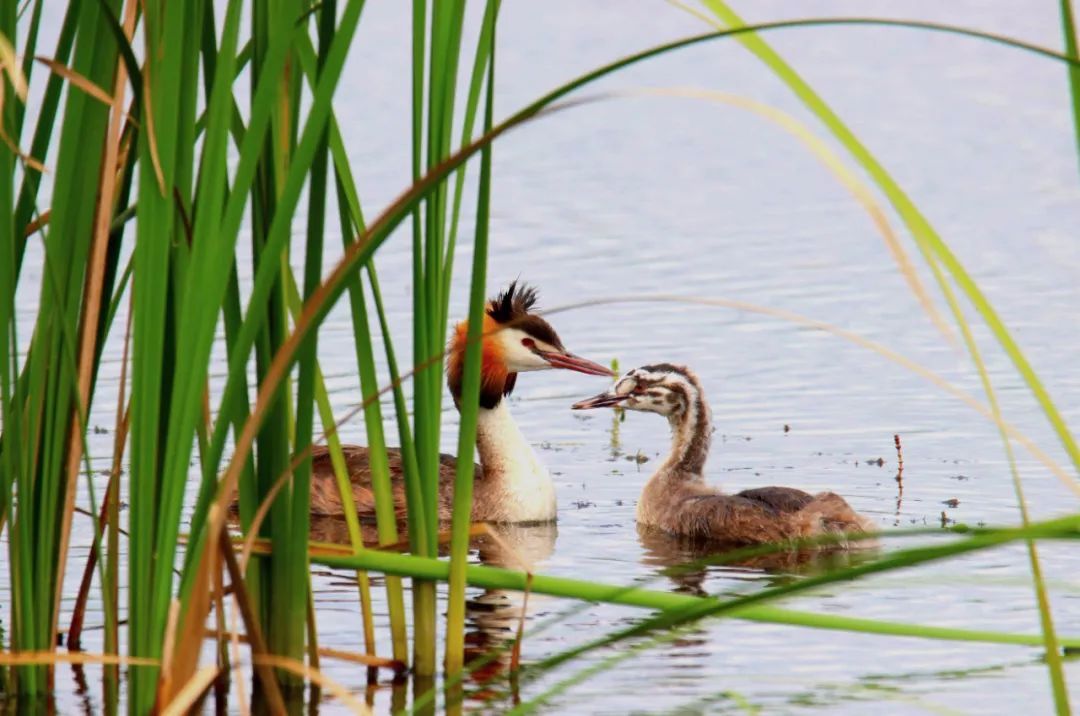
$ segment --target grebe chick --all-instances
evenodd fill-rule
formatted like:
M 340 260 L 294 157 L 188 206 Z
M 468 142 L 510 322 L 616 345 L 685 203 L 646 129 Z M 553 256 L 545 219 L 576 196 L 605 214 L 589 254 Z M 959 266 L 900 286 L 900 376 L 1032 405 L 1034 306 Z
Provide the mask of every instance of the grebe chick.
M 535 289 L 512 282 L 507 289 L 489 302 L 484 319 L 480 398 L 476 443 L 479 462 L 475 471 L 472 520 L 499 523 L 549 522 L 556 518 L 556 501 L 551 477 L 511 417 L 506 398 L 513 391 L 518 373 L 561 368 L 591 375 L 613 376 L 608 368 L 568 352 L 549 323 L 533 312 L 537 297 Z M 344 511 L 327 447 L 321 445 L 312 450 L 311 511 L 314 515 L 344 515 Z M 355 503 L 361 517 L 374 517 L 374 495 L 372 491 L 368 447 L 343 446 Z M 456 405 L 461 393 L 468 322 L 461 322 L 456 328 L 448 348 L 447 379 Z M 439 520 L 451 520 L 456 459 L 451 455 L 440 456 L 438 506 Z M 405 517 L 404 472 L 400 448 L 389 448 L 388 455 L 395 507 L 399 520 Z
M 626 409 L 658 413 L 668 418 L 672 431 L 672 446 L 670 454 L 648 481 L 641 494 L 636 513 L 638 523 L 678 536 L 737 544 L 773 543 L 831 533 L 869 532 L 874 530 L 873 522 L 853 511 L 844 499 L 830 491 L 812 495 L 798 489 L 782 487 L 764 487 L 727 495 L 704 482 L 703 471 L 710 445 L 712 431 L 710 410 L 697 376 L 686 367 L 664 363 L 632 369 L 608 391 L 574 404 L 573 409 L 584 409 L 620 406 Z

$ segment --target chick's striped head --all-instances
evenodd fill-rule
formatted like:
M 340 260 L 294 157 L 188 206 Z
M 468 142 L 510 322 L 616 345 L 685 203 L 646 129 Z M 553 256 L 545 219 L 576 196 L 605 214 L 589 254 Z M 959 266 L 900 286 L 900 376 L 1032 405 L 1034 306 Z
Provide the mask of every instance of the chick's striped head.
M 670 418 L 679 418 L 693 411 L 707 411 L 708 407 L 703 398 L 703 392 L 697 376 L 687 367 L 665 363 L 637 367 L 620 378 L 610 390 L 574 404 L 573 409 L 586 409 L 617 406 L 631 410 L 657 413 Z

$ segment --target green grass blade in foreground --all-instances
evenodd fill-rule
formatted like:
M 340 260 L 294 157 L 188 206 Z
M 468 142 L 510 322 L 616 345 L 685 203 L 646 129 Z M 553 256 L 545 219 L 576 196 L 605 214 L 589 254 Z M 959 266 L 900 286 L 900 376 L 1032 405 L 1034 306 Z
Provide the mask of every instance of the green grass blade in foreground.
M 7 636 L 10 648 L 0 638 L 0 648 L 16 649 L 20 638 L 20 605 L 26 598 L 27 588 L 30 584 L 29 571 L 23 565 L 20 543 L 23 539 L 18 524 L 14 523 L 14 488 L 25 462 L 24 416 L 18 407 L 23 403 L 19 383 L 17 323 L 15 319 L 18 255 L 21 242 L 17 241 L 13 208 L 16 161 L 16 156 L 6 145 L 0 144 L 0 361 L 0 423 L 4 427 L 0 434 L 0 532 L 7 523 L 8 589 L 12 615 Z M 7 136 L 17 136 L 15 102 L 7 101 L 0 111 L 0 130 Z M 15 37 L 15 7 L 0 8 L 0 37 Z M 6 671 L 0 671 L 0 688 L 9 693 L 17 690 Z M 38 691 L 37 680 L 42 676 L 39 670 L 30 670 L 27 691 Z M 12 88 L 5 74 L 0 73 L 0 87 L 10 96 Z
M 207 379 L 210 351 L 219 312 L 225 297 L 226 283 L 233 264 L 232 252 L 234 244 L 224 233 L 219 234 L 221 214 L 226 195 L 228 121 L 232 105 L 231 84 L 242 2 L 232 0 L 226 8 L 218 62 L 210 86 L 207 111 L 209 120 L 203 143 L 199 170 L 197 208 L 190 237 L 192 247 L 187 259 L 187 269 L 180 278 L 175 297 L 176 346 L 182 346 L 184 359 L 175 361 L 175 372 L 168 384 L 172 389 L 167 411 L 168 429 L 165 434 L 161 470 L 167 477 L 156 497 L 155 553 L 170 556 L 163 562 L 169 566 L 158 571 L 154 578 L 159 613 L 165 615 L 173 595 L 173 556 L 177 552 L 181 512 L 192 448 L 192 437 L 201 426 L 203 388 Z M 191 22 L 191 33 L 203 28 L 202 17 Z M 189 65 L 194 59 L 188 56 L 185 60 L 189 74 L 194 71 Z M 208 453 L 201 444 L 200 455 L 205 463 Z M 192 111 L 186 120 L 193 128 L 195 115 Z M 155 641 L 162 639 L 162 632 L 146 637 Z M 182 610 L 186 613 L 189 603 L 183 599 Z M 147 633 L 157 628 L 147 626 Z
M 802 540 L 795 544 L 777 544 L 746 547 L 700 558 L 669 567 L 651 577 L 623 589 L 641 590 L 653 594 L 669 594 L 669 592 L 649 592 L 648 588 L 657 582 L 677 578 L 680 573 L 697 572 L 711 566 L 736 564 L 743 560 L 788 551 L 792 549 L 834 544 L 837 540 L 836 535 L 827 537 Z M 533 641 L 548 629 L 583 613 L 589 606 L 589 602 L 579 601 L 577 605 L 560 611 L 536 624 L 531 624 L 528 632 L 522 635 L 522 641 Z M 949 533 L 961 534 L 993 532 L 982 528 L 974 530 L 964 525 L 957 525 L 950 528 L 919 528 L 891 530 L 887 533 L 890 539 L 935 536 L 939 537 Z M 468 673 L 474 673 L 512 649 L 516 640 L 485 650 L 482 655 L 468 662 L 463 669 Z M 423 713 L 428 704 L 433 702 L 436 693 L 432 690 L 413 701 L 412 713 Z M 793 625 L 804 625 L 814 617 L 805 613 L 780 610 L 779 614 L 786 618 L 794 618 Z M 443 687 L 448 690 L 463 681 L 463 675 L 447 676 Z M 1080 540 L 1080 533 L 1069 533 L 1059 535 L 1062 539 Z M 894 634 L 895 623 L 888 623 L 885 633 Z M 533 591 L 527 582 L 523 591 Z M 880 628 L 882 623 L 870 621 Z M 905 584 L 911 578 L 905 577 Z
M 489 0 L 486 6 L 478 39 L 465 107 L 461 131 L 460 147 L 467 146 L 471 138 L 487 65 L 492 48 L 491 35 L 494 31 L 494 20 L 502 0 Z M 467 165 L 462 165 L 456 172 L 453 203 L 449 226 L 443 273 L 448 277 L 452 276 L 461 205 L 467 169 Z M 448 306 L 451 281 L 447 280 L 443 287 L 443 303 Z M 447 325 L 445 319 L 440 333 L 446 335 Z M 490 131 L 489 125 L 484 131 Z M 444 319 L 449 316 L 446 312 Z
M 398 541 L 397 527 L 383 426 L 381 405 L 378 400 L 365 400 L 364 417 L 367 439 L 369 468 L 374 496 L 379 543 L 392 544 Z M 331 115 L 329 130 L 329 147 L 333 159 L 339 216 L 343 242 L 346 248 L 354 241 L 353 237 L 365 230 L 363 214 L 338 124 Z M 372 396 L 378 391 L 371 334 L 360 272 L 348 279 L 348 286 L 361 396 Z M 389 577 L 386 582 L 388 607 L 394 659 L 407 662 L 407 636 L 401 578 Z M 298 38 L 298 53 L 301 65 L 311 87 L 315 85 L 315 55 L 308 36 L 301 34 Z M 323 419 L 324 425 L 333 425 L 332 415 L 330 420 Z
M 1052 50 L 1006 37 L 953 26 L 911 21 L 896 21 L 860 18 L 826 18 L 822 19 L 775 22 L 695 36 L 655 47 L 624 58 L 581 76 L 559 87 L 520 111 L 434 169 L 402 195 L 366 230 L 360 241 L 353 244 L 323 284 L 320 295 L 308 303 L 289 343 L 277 357 L 273 383 L 263 388 L 273 390 L 293 359 L 298 341 L 319 323 L 344 289 L 344 278 L 358 266 L 368 260 L 404 217 L 411 214 L 425 194 L 436 184 L 485 146 L 509 129 L 535 117 L 552 103 L 587 84 L 618 70 L 662 54 L 701 43 L 756 31 L 796 27 L 813 27 L 833 25 L 874 25 L 916 28 L 979 38 L 1068 63 L 1068 58 Z M 246 460 L 250 446 L 242 433 L 233 462 Z M 250 423 L 257 424 L 261 410 L 257 404 Z
M 315 146 L 308 176 L 308 223 L 304 259 L 304 299 L 308 298 L 319 285 L 322 264 L 326 203 L 326 191 L 329 157 L 327 120 Z M 307 546 L 310 528 L 310 505 L 312 461 L 309 456 L 302 459 L 293 471 L 292 483 L 288 572 L 292 575 L 292 584 L 308 582 Z M 299 373 L 296 390 L 296 414 L 293 445 L 294 453 L 298 454 L 308 450 L 312 442 L 316 379 L 318 371 L 317 350 L 318 333 L 313 333 L 301 350 L 298 362 Z M 309 589 L 291 591 L 287 616 L 281 622 L 287 625 L 290 657 L 302 659 L 304 650 L 304 628 L 309 602 Z M 336 0 L 323 0 L 317 12 L 319 41 L 318 75 L 321 80 L 335 32 Z M 354 550 L 359 548 L 359 532 L 349 484 L 342 469 L 337 471 L 340 490 L 343 486 L 342 504 L 354 527 Z M 362 590 L 362 602 L 370 605 L 370 595 Z M 370 620 L 365 619 L 365 633 L 371 632 Z M 369 636 L 368 647 L 374 649 L 373 636 Z M 340 468 L 345 466 L 339 450 Z M 366 583 L 366 576 L 361 578 L 361 584 Z
M 942 263 L 985 321 L 1029 387 L 1066 450 L 1075 468 L 1080 474 L 1080 450 L 1067 424 L 1032 367 L 993 307 L 963 266 L 912 201 L 891 176 L 839 117 L 803 79 L 767 44 L 754 33 L 746 33 L 739 36 L 738 40 L 770 67 L 823 123 L 876 182 L 894 206 L 924 253 L 933 256 Z M 739 29 L 747 27 L 739 16 L 722 0 L 701 0 L 728 28 Z
M 320 418 L 326 432 L 326 440 L 332 468 L 339 492 L 350 545 L 354 554 L 364 549 L 361 530 L 345 457 L 337 430 L 333 429 L 335 421 L 321 368 L 317 361 L 315 366 L 314 395 Z M 374 629 L 370 593 L 370 581 L 366 572 L 358 571 L 356 575 L 359 591 L 366 652 L 374 656 Z M 294 316 L 299 313 L 302 302 L 291 272 L 286 272 L 286 290 L 290 311 Z
M 711 616 L 734 615 L 746 608 L 815 589 L 822 586 L 950 558 L 995 547 L 1030 537 L 1035 538 L 1051 535 L 1057 530 L 1075 532 L 1080 525 L 1080 516 L 1071 516 L 1034 524 L 1030 528 L 1010 529 L 978 534 L 949 544 L 910 548 L 893 553 L 878 560 L 764 590 L 753 594 L 726 600 L 715 599 L 670 611 L 599 639 L 545 659 L 534 667 L 538 671 L 548 670 L 598 648 L 604 647 L 660 629 L 667 629 Z M 1039 644 L 1045 643 L 1040 635 Z M 864 631 L 858 627 L 853 631 Z
M 1067 55 L 1075 61 L 1080 60 L 1077 45 L 1075 22 L 1071 0 L 1060 0 L 1062 27 Z M 1068 68 L 1070 92 L 1077 146 L 1078 161 L 1080 161 L 1080 67 L 1073 65 Z
M 372 400 L 363 407 L 368 449 L 368 461 L 374 498 L 379 544 L 392 544 L 399 540 L 380 401 Z M 378 389 L 371 332 L 361 278 L 362 274 L 357 273 L 349 285 L 349 295 L 361 395 L 373 395 Z M 347 161 L 335 151 L 336 182 L 343 242 L 346 249 L 353 239 L 353 221 L 358 229 L 363 226 L 357 196 L 349 175 Z M 394 658 L 404 663 L 408 660 L 407 639 L 402 582 L 399 577 L 386 577 L 387 600 Z M 332 135 L 340 139 L 335 125 Z M 344 155 L 342 144 L 338 141 L 336 145 Z M 350 210 L 345 207 L 351 207 L 352 221 L 349 216 Z
M 364 3 L 360 0 L 347 2 L 310 106 L 310 110 L 278 198 L 274 216 L 263 251 L 269 256 L 280 257 L 288 246 L 290 221 L 306 179 L 315 151 L 329 115 L 331 101 Z M 246 363 L 264 315 L 264 309 L 274 287 L 280 267 L 278 260 L 261 261 L 256 273 L 247 311 L 230 361 L 229 376 L 221 405 L 227 405 L 246 380 Z M 273 86 L 265 87 L 260 79 L 255 106 L 264 122 L 267 118 L 266 111 L 273 106 Z M 211 464 L 217 464 L 223 451 L 228 428 L 219 421 L 211 445 Z M 226 216 L 229 228 L 238 227 L 243 204 L 242 199 L 227 207 Z M 200 551 L 206 530 L 199 529 L 197 535 L 193 530 L 192 548 Z M 289 45 L 274 44 L 280 51 L 280 69 L 284 67 L 285 51 Z M 245 136 L 245 149 L 249 148 L 247 141 L 252 138 L 254 120 Z M 230 486 L 228 471 L 223 485 L 219 483 L 219 489 Z M 257 158 L 259 142 L 249 147 Z M 190 560 L 185 571 L 198 568 Z M 275 383 L 271 392 L 276 392 L 280 383 Z M 246 155 L 241 151 L 241 168 Z M 220 529 L 220 515 L 214 529 Z M 233 196 L 241 189 L 234 185 Z M 261 95 L 258 91 L 266 89 L 267 95 Z M 240 459 L 247 460 L 246 452 Z
M 275 102 L 275 94 L 279 78 L 284 71 L 292 39 L 297 32 L 296 23 L 289 23 L 270 39 L 269 46 L 264 52 L 258 80 L 253 92 L 249 122 L 239 149 L 239 157 L 218 230 L 216 243 L 229 252 L 225 255 L 233 255 L 249 193 L 255 180 Z M 246 389 L 248 361 L 261 324 L 257 317 L 242 322 L 234 339 L 229 341 L 229 375 L 220 404 L 219 413 L 211 440 L 209 453 L 204 461 L 204 470 L 192 521 L 192 541 L 185 553 L 185 565 L 182 571 L 181 598 L 185 600 L 190 588 L 190 581 L 199 571 L 192 568 L 192 562 L 200 553 L 205 531 L 198 527 L 204 524 L 210 501 L 218 484 L 217 471 L 233 419 L 233 411 L 244 407 L 241 394 Z M 226 263 L 227 275 L 220 281 L 216 272 L 203 277 L 202 289 L 211 303 L 217 295 L 228 305 L 227 293 L 235 286 L 235 271 Z M 270 286 L 268 280 L 253 287 L 249 305 L 262 306 L 269 300 Z M 242 499 L 241 515 L 247 511 L 248 500 Z
M 928 626 L 795 611 L 758 603 L 871 573 L 882 573 L 900 568 L 993 548 L 1031 537 L 1041 539 L 1061 538 L 1074 539 L 1080 526 L 1080 515 L 1035 523 L 1028 529 L 984 530 L 947 545 L 907 549 L 879 561 L 795 583 L 744 598 L 728 600 L 646 589 L 635 586 L 626 587 L 476 565 L 467 566 L 466 573 L 469 585 L 485 588 L 523 591 L 658 610 L 667 627 L 716 614 L 757 621 L 879 634 L 1036 646 L 1043 645 L 1042 636 Z M 332 567 L 354 570 L 359 568 L 404 576 L 419 575 L 426 579 L 445 580 L 449 578 L 449 563 L 441 560 L 369 550 L 360 556 L 312 555 L 312 562 Z M 1061 638 L 1061 645 L 1071 648 L 1080 646 L 1080 635 Z M 663 626 L 649 619 L 648 628 Z M 640 626 L 634 627 L 643 633 L 648 630 Z M 559 664 L 567 660 L 558 655 Z
M 49 73 L 29 151 L 30 155 L 42 161 L 46 161 L 48 149 L 53 145 L 53 132 L 58 109 L 65 83 L 61 75 Z M 41 179 L 41 173 L 28 167 L 23 176 L 15 211 L 16 274 L 21 266 L 27 239 L 27 227 L 38 212 L 36 201 Z M 80 14 L 78 4 L 68 4 L 61 27 L 53 59 L 58 63 L 67 64 L 73 47 Z M 16 133 L 8 136 L 20 136 Z
M 1001 415 L 993 387 L 966 319 L 936 262 L 943 262 L 987 321 L 1042 405 L 1044 412 L 1059 434 L 1079 471 L 1080 465 L 1070 432 L 1032 369 L 987 300 L 926 219 L 880 164 L 820 96 L 763 40 L 753 34 L 740 36 L 739 41 L 771 68 L 826 126 L 874 179 L 892 202 L 911 232 L 944 293 L 961 331 L 966 346 L 978 371 L 991 408 L 996 416 Z M 1059 715 L 1069 712 L 1068 697 L 1047 598 L 1035 545 L 1029 540 L 1027 544 L 1036 597 L 1047 648 L 1047 662 Z M 1011 470 L 1015 490 L 1024 524 L 1029 522 L 1023 492 L 1008 436 L 999 428 Z M 718 18 L 730 28 L 746 24 L 723 0 L 703 0 Z M 1079 70 L 1070 67 L 1070 77 L 1080 79 Z
M 162 570 L 171 578 L 172 554 L 164 555 L 155 549 L 161 523 L 160 491 L 171 479 L 162 473 L 163 438 L 167 436 L 164 419 L 171 408 L 160 387 L 171 383 L 167 316 L 172 270 L 172 246 L 179 244 L 174 202 L 164 187 L 171 186 L 175 161 L 179 58 L 171 42 L 166 54 L 164 26 L 181 33 L 183 21 L 173 16 L 180 10 L 173 5 L 167 18 L 160 6 L 147 6 L 143 26 L 149 57 L 146 68 L 147 84 L 143 97 L 148 109 L 144 114 L 144 131 L 140 132 L 138 203 L 134 256 L 132 366 L 131 446 L 129 532 L 129 583 L 145 585 L 141 597 L 129 599 L 129 654 L 152 658 L 160 658 L 169 592 L 162 579 Z M 158 667 L 139 667 L 131 669 L 129 697 L 133 710 L 149 710 L 155 701 Z
M 25 223 L 12 214 L 15 173 L 38 180 L 37 172 L 21 165 L 16 156 L 16 113 L 21 105 L 10 79 L 22 72 L 12 56 L 0 80 L 6 98 L 0 118 L 6 141 L 0 147 L 4 167 L 2 220 L 6 228 L 4 253 L 9 255 L 4 291 L 9 293 L 4 310 L 5 362 L 11 361 L 7 384 L 3 446 L 5 464 L 16 466 L 3 480 L 7 501 L 13 484 L 18 500 L 9 502 L 9 553 L 11 557 L 11 648 L 18 650 L 55 650 L 54 626 L 59 605 L 60 576 L 64 562 L 64 506 L 71 500 L 78 463 L 69 470 L 69 450 L 87 406 L 80 406 L 76 365 L 81 308 L 86 279 L 101 158 L 99 154 L 108 120 L 108 108 L 78 92 L 68 93 L 53 180 L 57 194 L 70 199 L 54 209 L 53 224 L 43 233 L 44 260 L 35 325 L 22 372 L 17 378 L 18 344 L 14 321 L 14 297 L 26 235 Z M 108 82 L 116 48 L 80 43 L 72 63 L 73 69 L 94 82 Z M 46 666 L 27 666 L 14 669 L 18 693 L 43 693 L 47 687 Z M 84 39 L 99 29 L 100 13 L 97 7 L 77 13 L 78 32 Z M 15 37 L 15 6 L 7 3 L 0 11 L 0 34 Z M 25 204 L 27 218 L 39 213 L 31 197 Z M 51 135 L 52 117 L 47 122 Z
M 481 375 L 483 320 L 486 303 L 486 284 L 491 195 L 492 151 L 490 145 L 482 151 L 478 191 L 477 212 L 465 356 L 459 409 L 461 413 L 453 501 L 449 585 L 446 630 L 446 648 L 445 669 L 449 676 L 457 674 L 464 664 L 464 640 L 466 569 L 468 558 L 475 465 L 474 457 L 477 426 Z M 485 111 L 485 132 L 490 132 L 493 120 L 495 49 L 494 12 L 484 15 L 492 25 L 488 33 L 490 43 Z
M 420 198 L 436 183 L 506 130 L 536 115 L 546 106 L 575 89 L 618 69 L 659 54 L 706 41 L 751 31 L 759 26 L 695 37 L 661 46 L 624 59 L 583 76 L 555 90 L 515 115 L 435 169 L 394 203 L 380 218 L 373 223 L 354 249 L 349 251 L 323 284 L 321 292 L 308 303 L 292 337 L 275 358 L 275 366 L 264 386 L 251 420 L 237 442 L 237 450 L 230 471 L 237 470 L 236 461 L 246 461 L 250 447 L 250 430 L 265 410 L 266 391 L 273 390 L 292 361 L 303 335 L 317 325 L 344 288 L 344 276 L 371 257 L 372 253 L 403 218 L 415 209 Z M 856 24 L 885 24 L 904 25 L 981 37 L 1066 61 L 1059 53 L 1009 39 L 963 29 L 938 26 L 927 23 L 899 23 L 880 21 L 856 20 Z M 816 25 L 852 21 L 820 20 L 769 24 L 770 28 Z
M 709 41 L 732 37 L 749 32 L 785 28 L 854 25 L 875 25 L 913 28 L 979 38 L 1068 63 L 1069 59 L 1058 52 L 1010 38 L 959 27 L 913 21 L 896 21 L 861 18 L 826 18 L 822 19 L 774 22 L 695 36 L 657 46 L 627 57 L 585 74 L 555 89 L 518 112 L 432 170 L 400 196 L 371 224 L 357 242 L 352 245 L 322 284 L 320 293 L 305 305 L 304 312 L 288 342 L 275 358 L 273 381 L 264 386 L 261 400 L 265 402 L 267 392 L 275 389 L 294 359 L 296 348 L 305 335 L 319 324 L 345 288 L 345 278 L 360 265 L 367 262 L 405 217 L 411 215 L 428 191 L 476 153 L 510 129 L 536 117 L 542 112 L 558 108 L 549 106 L 574 91 L 618 70 L 663 54 Z M 265 408 L 257 403 L 247 426 L 237 442 L 237 449 L 230 471 L 240 470 L 236 463 L 246 461 L 251 446 L 247 435 L 258 423 Z
M 423 198 L 423 222 L 419 221 L 413 256 L 414 294 L 413 309 L 414 323 L 423 315 L 422 325 L 414 326 L 414 335 L 421 330 L 424 335 L 413 342 L 413 366 L 426 366 L 414 374 L 413 419 L 426 538 L 417 554 L 435 556 L 439 503 L 442 384 L 441 357 L 432 363 L 430 359 L 441 354 L 446 335 L 439 333 L 443 324 L 442 286 L 444 282 L 441 253 L 443 248 L 445 187 L 440 181 Z M 426 140 L 424 168 L 429 169 L 444 160 L 448 153 L 442 138 L 448 135 L 447 125 L 452 124 L 458 50 L 453 37 L 460 37 L 458 26 L 463 16 L 463 0 L 442 0 L 431 4 L 429 33 L 424 34 L 427 2 L 414 2 L 414 36 L 413 81 L 424 82 L 423 46 L 428 47 L 426 105 L 413 105 L 414 129 L 421 129 Z M 434 583 L 414 579 L 413 591 L 414 635 L 414 670 L 421 676 L 432 676 L 436 670 L 436 596 Z M 414 134 L 414 152 L 421 149 L 421 136 Z M 409 505 L 410 534 L 414 517 L 421 518 Z M 414 155 L 414 169 L 420 163 Z

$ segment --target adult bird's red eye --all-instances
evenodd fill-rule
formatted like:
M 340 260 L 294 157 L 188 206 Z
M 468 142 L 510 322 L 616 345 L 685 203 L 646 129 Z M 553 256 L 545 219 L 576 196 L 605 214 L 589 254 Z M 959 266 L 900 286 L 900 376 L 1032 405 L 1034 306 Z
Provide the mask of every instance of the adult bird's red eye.
M 530 338 L 523 338 L 521 341 L 522 345 L 530 350 L 535 348 L 535 341 Z

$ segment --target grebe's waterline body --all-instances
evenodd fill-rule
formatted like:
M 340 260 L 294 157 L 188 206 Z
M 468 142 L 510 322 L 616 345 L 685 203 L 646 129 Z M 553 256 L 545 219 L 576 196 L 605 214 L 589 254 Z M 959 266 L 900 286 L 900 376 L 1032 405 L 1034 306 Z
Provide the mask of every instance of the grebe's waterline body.
M 519 373 L 539 370 L 562 369 L 593 375 L 611 376 L 609 368 L 569 353 L 550 324 L 532 312 L 536 299 L 536 290 L 512 283 L 507 290 L 489 302 L 484 320 L 480 406 L 476 440 L 479 463 L 475 474 L 472 521 L 507 523 L 547 522 L 556 518 L 556 500 L 552 478 L 513 420 L 507 403 Z M 343 515 L 343 507 L 327 447 L 317 447 L 312 451 L 311 512 L 316 515 Z M 372 491 L 368 447 L 343 446 L 354 498 L 360 516 L 374 517 L 374 495 Z M 457 325 L 448 350 L 447 381 L 456 404 L 460 397 L 467 327 L 465 322 Z M 440 458 L 438 508 L 440 521 L 451 519 L 456 458 L 444 454 Z M 388 454 L 395 509 L 400 519 L 405 517 L 404 470 L 399 448 L 390 448 Z
M 575 409 L 621 406 L 625 409 L 657 413 L 668 418 L 672 433 L 671 452 L 646 484 L 637 505 L 638 523 L 675 535 L 738 544 L 773 543 L 831 533 L 867 532 L 874 529 L 870 520 L 854 512 L 844 499 L 830 491 L 813 495 L 794 488 L 768 487 L 727 494 L 705 483 L 703 472 L 711 441 L 711 413 L 697 376 L 687 368 L 666 363 L 635 368 L 620 379 L 611 390 L 575 404 Z

